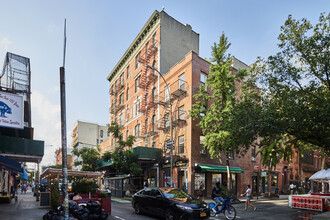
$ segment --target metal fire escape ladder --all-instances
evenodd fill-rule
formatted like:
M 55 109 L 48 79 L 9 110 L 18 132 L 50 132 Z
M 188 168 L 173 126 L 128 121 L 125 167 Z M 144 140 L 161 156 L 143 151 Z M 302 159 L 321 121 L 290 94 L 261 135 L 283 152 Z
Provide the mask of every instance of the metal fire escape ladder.
M 140 82 L 139 87 L 144 91 L 142 99 L 141 104 L 140 112 L 144 114 L 144 122 L 142 126 L 142 136 L 146 136 L 148 132 L 148 119 L 151 106 L 148 101 L 150 92 L 150 85 L 154 82 L 157 77 L 150 73 L 148 75 L 148 71 L 151 59 L 156 54 L 157 50 L 156 43 L 149 48 L 146 48 L 144 56 L 142 55 L 140 59 L 139 60 L 140 63 L 144 64 L 144 68 L 141 74 Z

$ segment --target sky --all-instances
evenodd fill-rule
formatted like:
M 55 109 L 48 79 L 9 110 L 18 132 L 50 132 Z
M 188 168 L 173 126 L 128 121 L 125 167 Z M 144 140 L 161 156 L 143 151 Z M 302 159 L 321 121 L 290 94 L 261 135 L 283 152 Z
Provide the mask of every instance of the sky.
M 65 68 L 66 72 L 66 110 L 67 144 L 71 145 L 71 137 L 73 126 L 77 120 L 95 123 L 102 125 L 110 123 L 109 107 L 109 83 L 106 78 L 132 42 L 146 22 L 155 10 L 161 11 L 164 6 L 165 12 L 183 24 L 190 24 L 195 32 L 200 34 L 199 56 L 203 58 L 210 58 L 211 46 L 218 41 L 221 34 L 225 33 L 231 45 L 228 52 L 248 65 L 253 63 L 258 56 L 265 58 L 278 52 L 277 43 L 277 37 L 283 24 L 290 14 L 296 19 L 306 18 L 315 24 L 321 12 L 329 13 L 330 1 L 326 0 L 278 0 L 274 1 L 258 0 L 123 0 L 23 0 L 0 0 L 1 9 L 0 18 L 0 61 L 4 60 L 6 53 L 9 52 L 30 58 L 31 65 L 32 113 L 32 125 L 34 129 L 34 139 L 45 141 L 45 154 L 41 164 L 48 165 L 55 163 L 54 151 L 61 146 L 60 99 L 59 67 L 63 66 L 64 18 L 67 22 L 67 42 Z

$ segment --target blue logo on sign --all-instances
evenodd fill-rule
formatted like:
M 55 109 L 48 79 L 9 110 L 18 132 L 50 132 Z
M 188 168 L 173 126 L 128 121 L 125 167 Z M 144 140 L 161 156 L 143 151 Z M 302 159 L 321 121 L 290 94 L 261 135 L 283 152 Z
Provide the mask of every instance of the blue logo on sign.
M 6 114 L 5 116 L 6 112 L 8 114 L 12 114 L 11 109 L 6 103 L 0 101 L 0 117 L 6 118 Z

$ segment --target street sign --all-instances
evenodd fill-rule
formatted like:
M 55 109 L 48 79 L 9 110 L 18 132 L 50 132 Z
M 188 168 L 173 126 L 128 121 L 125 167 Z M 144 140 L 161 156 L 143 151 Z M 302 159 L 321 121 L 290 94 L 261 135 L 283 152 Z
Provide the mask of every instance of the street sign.
M 174 145 L 174 140 L 169 140 L 171 141 L 167 141 L 167 145 L 168 144 Z

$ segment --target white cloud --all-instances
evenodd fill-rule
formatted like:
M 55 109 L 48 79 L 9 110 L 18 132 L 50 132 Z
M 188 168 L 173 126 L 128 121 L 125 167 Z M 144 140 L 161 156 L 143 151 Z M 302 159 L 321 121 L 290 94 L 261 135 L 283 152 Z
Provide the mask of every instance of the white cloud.
M 8 38 L 4 37 L 0 39 L 0 48 L 6 51 L 8 51 L 9 45 L 12 43 Z
M 59 148 L 61 143 L 61 131 L 60 110 L 60 106 L 52 103 L 42 94 L 38 91 L 33 91 L 31 99 L 32 105 L 32 125 L 34 128 L 34 139 L 39 140 L 45 141 L 45 147 L 44 156 L 41 164 L 44 165 L 54 164 L 55 159 L 54 154 L 55 150 Z

